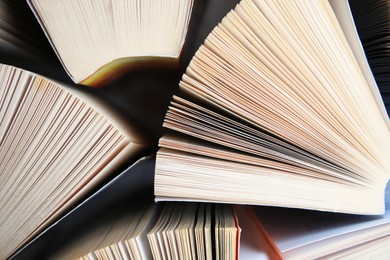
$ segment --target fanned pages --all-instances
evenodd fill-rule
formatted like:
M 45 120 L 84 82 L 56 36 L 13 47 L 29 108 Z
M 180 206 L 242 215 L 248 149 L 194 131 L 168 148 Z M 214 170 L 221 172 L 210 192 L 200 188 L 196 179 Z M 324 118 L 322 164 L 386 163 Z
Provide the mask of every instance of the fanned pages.
M 267 205 L 361 214 L 380 214 L 384 212 L 384 188 L 390 176 L 390 135 L 387 116 L 375 82 L 370 81 L 369 69 L 365 58 L 358 62 L 355 57 L 362 51 L 360 43 L 351 49 L 350 42 L 358 40 L 354 28 L 343 25 L 352 22 L 346 1 L 339 5 L 323 0 L 306 1 L 302 0 L 287 1 L 275 0 L 243 0 L 221 22 L 206 39 L 193 58 L 180 83 L 181 95 L 173 98 L 164 122 L 164 127 L 174 130 L 159 140 L 161 148 L 157 157 L 155 183 L 155 194 L 158 200 L 184 200 Z M 338 16 L 347 21 L 337 21 Z M 355 37 L 345 38 L 354 33 Z
M 238 259 L 240 236 L 241 230 L 234 212 L 230 205 L 223 205 L 184 203 L 167 203 L 162 210 L 160 216 L 154 226 L 148 234 L 148 238 L 154 260 L 165 259 Z
M 93 218 L 80 229 L 68 243 L 50 258 L 59 259 L 133 259 L 137 260 L 150 259 L 214 259 L 229 260 L 238 259 L 238 254 L 241 232 L 235 213 L 231 205 L 218 205 L 198 203 L 175 203 L 151 204 L 142 198 L 138 198 L 137 201 L 127 201 L 126 207 L 115 208 L 111 211 L 100 214 L 98 218 Z
M 9 257 L 11 253 L 50 223 L 54 219 L 62 214 L 86 193 L 98 184 L 124 162 L 134 158 L 146 144 L 145 140 L 130 123 L 125 121 L 98 101 L 33 73 L 7 65 L 0 65 L 0 181 L 1 185 L 0 194 L 0 258 Z
M 29 0 L 30 5 L 63 65 L 72 79 L 77 83 L 94 86 L 101 85 L 121 73 L 124 69 L 142 63 L 175 63 L 179 57 L 185 39 L 193 5 L 193 0 L 133 0 L 129 1 L 123 0 L 118 1 L 92 0 L 85 1 L 75 0 Z

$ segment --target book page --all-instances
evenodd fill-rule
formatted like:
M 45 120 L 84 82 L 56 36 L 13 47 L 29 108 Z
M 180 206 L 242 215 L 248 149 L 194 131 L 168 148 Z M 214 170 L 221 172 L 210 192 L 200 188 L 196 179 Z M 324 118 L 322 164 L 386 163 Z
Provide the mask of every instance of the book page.
M 279 248 L 281 252 L 286 252 L 293 249 L 316 243 L 316 242 L 349 233 L 371 228 L 382 225 L 390 225 L 390 185 L 388 184 L 385 192 L 386 200 L 386 214 L 379 216 L 365 216 L 353 215 L 335 214 L 323 212 L 296 210 L 277 208 L 257 208 L 256 213 L 260 221 L 277 247 Z
M 388 116 L 377 85 L 367 60 L 366 56 L 353 20 L 352 14 L 347 0 L 329 0 L 329 1 L 342 29 L 347 40 L 356 59 L 363 74 L 369 86 L 375 100 L 389 128 L 390 128 L 390 121 L 388 120 Z
M 241 229 L 242 229 L 241 234 L 240 248 L 239 255 L 239 259 L 254 260 L 265 260 L 270 258 L 270 248 L 266 241 L 265 237 L 259 233 L 259 231 L 250 215 L 246 206 L 235 206 L 234 209 L 236 213 L 239 220 Z

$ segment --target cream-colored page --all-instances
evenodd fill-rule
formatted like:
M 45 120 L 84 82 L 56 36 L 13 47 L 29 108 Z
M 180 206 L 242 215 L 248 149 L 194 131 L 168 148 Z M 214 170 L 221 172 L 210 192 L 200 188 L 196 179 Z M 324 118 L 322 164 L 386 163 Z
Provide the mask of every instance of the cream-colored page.
M 390 129 L 390 121 L 387 114 L 383 101 L 379 92 L 378 87 L 375 80 L 365 55 L 364 50 L 359 38 L 354 22 L 350 8 L 347 0 L 329 0 L 329 4 L 330 3 L 348 42 L 352 50 L 362 72 L 369 86 L 375 100 L 381 112 L 383 117 L 387 123 L 387 124 Z
M 313 244 L 350 233 L 372 228 L 377 226 L 390 224 L 390 185 L 388 185 L 386 191 L 386 212 L 383 216 L 370 217 L 351 215 L 345 215 L 343 216 L 331 214 L 329 216 L 321 217 L 324 213 L 307 211 L 307 212 L 284 209 L 270 209 L 265 215 L 261 212 L 257 212 L 260 220 L 270 236 L 282 253 L 284 252 Z M 286 214 L 280 214 L 282 210 Z M 277 214 L 270 213 L 272 211 Z M 327 240 L 330 242 L 333 240 Z

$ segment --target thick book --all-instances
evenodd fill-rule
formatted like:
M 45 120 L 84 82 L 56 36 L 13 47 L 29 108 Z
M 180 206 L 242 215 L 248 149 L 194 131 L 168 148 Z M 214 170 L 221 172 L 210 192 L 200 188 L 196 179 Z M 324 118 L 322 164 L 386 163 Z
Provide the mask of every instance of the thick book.
M 174 96 L 164 121 L 164 126 L 170 130 L 160 140 L 160 149 L 157 156 L 155 184 L 156 200 L 210 201 L 228 203 L 266 205 L 372 215 L 384 213 L 384 189 L 390 177 L 390 142 L 389 119 L 357 34 L 347 1 L 312 1 L 242 0 L 209 35 L 192 60 L 180 83 L 180 96 Z
M 74 89 L 25 70 L 6 65 L 0 65 L 0 177 L 1 181 L 0 198 L 0 258 L 6 258 L 40 232 L 52 222 L 68 211 L 85 196 L 125 164 L 139 156 L 148 145 L 148 141 L 132 122 L 125 120 L 121 115 L 101 101 Z
M 185 39 L 191 15 L 193 0 L 172 0 L 168 1 L 156 0 L 133 0 L 129 1 L 123 0 L 118 1 L 92 0 L 88 1 L 72 0 L 65 1 L 29 0 L 31 8 L 42 27 L 65 69 L 74 82 L 91 86 L 101 86 L 122 74 L 126 70 L 133 67 L 148 66 L 155 64 L 171 66 L 177 64 Z

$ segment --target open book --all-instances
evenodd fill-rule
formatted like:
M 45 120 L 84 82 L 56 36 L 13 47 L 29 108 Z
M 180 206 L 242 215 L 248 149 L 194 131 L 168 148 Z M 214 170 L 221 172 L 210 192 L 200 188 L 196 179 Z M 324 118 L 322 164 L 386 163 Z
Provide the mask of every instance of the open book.
M 145 137 L 129 122 L 125 121 L 110 108 L 98 100 L 25 70 L 6 65 L 0 65 L 0 187 L 0 258 L 8 258 L 11 253 L 24 244 L 41 231 L 52 221 L 60 216 L 117 169 L 137 156 L 147 144 Z
M 133 0 L 129 1 L 123 0 L 114 1 L 92 0 L 87 1 L 75 0 L 29 0 L 30 5 L 58 56 L 69 75 L 76 83 L 93 86 L 102 85 L 117 76 L 130 67 L 135 66 L 143 66 L 156 63 L 169 65 L 176 64 L 183 46 L 192 10 L 193 0 Z
M 359 42 L 347 2 L 317 0 L 311 1 L 243 0 L 222 21 L 207 38 L 192 60 L 180 83 L 181 96 L 174 96 L 165 119 L 164 126 L 172 130 L 160 139 L 161 148 L 157 156 L 155 184 L 155 194 L 158 200 L 183 200 L 268 205 L 362 214 L 380 214 L 384 212 L 384 188 L 390 177 L 390 136 L 388 116 Z

